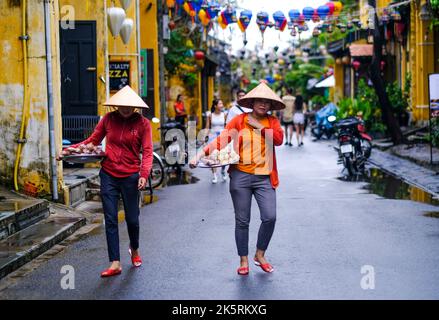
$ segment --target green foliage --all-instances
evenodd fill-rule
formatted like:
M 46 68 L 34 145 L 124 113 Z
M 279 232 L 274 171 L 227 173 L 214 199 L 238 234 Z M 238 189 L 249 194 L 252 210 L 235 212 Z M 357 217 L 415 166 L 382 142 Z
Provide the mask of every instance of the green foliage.
M 287 86 L 296 90 L 296 91 L 300 91 L 306 101 L 309 97 L 309 93 L 307 89 L 306 89 L 308 81 L 313 78 L 319 79 L 325 73 L 324 68 L 313 64 L 303 63 L 297 66 L 291 71 L 286 74 L 285 78 L 285 82 Z
M 196 73 L 193 73 L 189 72 L 184 74 L 182 79 L 184 84 L 187 89 L 191 91 L 194 90 L 198 80 L 198 77 Z
M 406 112 L 409 106 L 409 100 L 410 94 L 407 90 L 407 87 L 402 90 L 397 82 L 395 82 L 387 85 L 386 89 L 390 102 L 392 106 L 392 110 L 395 115 L 398 115 L 404 112 Z
M 357 89 L 357 96 L 353 99 L 349 98 L 345 98 L 340 101 L 338 105 L 339 109 L 337 115 L 339 119 L 362 114 L 362 117 L 365 122 L 367 129 L 376 132 L 384 133 L 387 128 L 382 122 L 381 111 L 376 94 L 373 88 L 369 87 L 366 83 L 364 79 L 360 79 Z
M 321 95 L 316 95 L 311 98 L 311 100 L 313 105 L 317 105 L 322 107 L 329 103 L 330 102 L 328 97 Z
M 187 55 L 190 49 L 186 44 L 186 40 L 184 36 L 178 31 L 172 31 L 171 34 L 170 39 L 168 43 L 168 51 L 165 57 L 165 65 L 167 70 L 169 74 L 174 75 L 178 73 L 178 67 L 182 64 L 186 63 L 187 64 L 191 64 L 193 59 Z

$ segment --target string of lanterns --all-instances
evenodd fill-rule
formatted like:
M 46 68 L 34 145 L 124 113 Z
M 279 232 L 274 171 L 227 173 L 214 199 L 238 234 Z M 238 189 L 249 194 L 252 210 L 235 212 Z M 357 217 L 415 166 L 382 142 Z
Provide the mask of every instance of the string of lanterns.
M 132 0 L 120 0 L 122 8 L 120 7 L 112 7 L 107 9 L 108 24 L 110 31 L 114 38 L 116 38 L 120 35 L 124 44 L 128 44 L 133 29 L 134 23 L 133 19 L 127 18 L 126 15 L 126 11 L 130 7 Z
M 256 14 L 256 22 L 263 38 L 267 28 L 274 28 L 280 32 L 286 31 L 287 27 L 293 37 L 304 32 L 309 30 L 308 22 L 312 21 L 313 23 L 317 24 L 312 33 L 315 38 L 323 32 L 332 33 L 336 27 L 343 33 L 356 28 L 363 28 L 362 24 L 359 18 L 361 14 L 349 13 L 343 14 L 342 12 L 344 7 L 341 1 L 331 1 L 316 8 L 308 6 L 301 10 L 293 9 L 289 11 L 287 16 L 281 11 L 277 11 L 270 16 L 267 12 L 261 11 Z M 206 0 L 165 0 L 169 11 L 169 15 L 172 19 L 172 11 L 178 12 L 181 7 L 191 18 L 193 24 L 200 23 L 206 32 L 210 31 L 215 21 L 223 30 L 236 23 L 239 29 L 244 35 L 244 45 L 247 43 L 246 38 L 246 31 L 253 18 L 253 11 L 245 9 L 240 12 L 239 19 L 237 16 L 236 9 L 229 3 L 222 9 L 218 2 Z M 382 8 L 381 21 L 384 23 L 391 20 L 398 21 L 402 20 L 397 8 Z M 370 29 L 374 29 L 374 21 L 370 17 L 368 26 L 363 26 Z M 175 23 L 171 20 L 169 25 L 171 30 L 175 27 Z

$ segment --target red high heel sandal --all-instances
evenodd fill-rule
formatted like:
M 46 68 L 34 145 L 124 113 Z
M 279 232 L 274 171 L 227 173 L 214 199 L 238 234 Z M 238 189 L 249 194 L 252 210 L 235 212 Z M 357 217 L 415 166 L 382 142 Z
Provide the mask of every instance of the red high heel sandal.
M 270 263 L 261 264 L 255 257 L 254 260 L 255 265 L 261 267 L 262 270 L 268 273 L 272 273 L 274 270 L 274 269 Z
M 241 267 L 237 269 L 238 276 L 239 275 L 248 275 L 249 273 L 249 267 Z
M 140 267 L 142 264 L 142 260 L 140 256 L 138 255 L 134 257 L 132 256 L 132 252 L 131 248 L 129 248 L 129 252 L 131 259 L 131 261 L 134 267 Z

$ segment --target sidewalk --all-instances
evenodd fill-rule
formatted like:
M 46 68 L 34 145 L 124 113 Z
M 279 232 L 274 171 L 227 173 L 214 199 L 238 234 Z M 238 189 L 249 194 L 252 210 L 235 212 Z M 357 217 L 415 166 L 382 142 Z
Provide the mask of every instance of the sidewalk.
M 417 187 L 433 195 L 434 198 L 439 199 L 439 174 L 435 171 L 409 160 L 405 159 L 393 154 L 392 150 L 386 151 L 382 151 L 375 147 L 372 152 L 369 162 L 381 168 L 382 170 L 398 177 L 404 181 Z M 400 151 L 406 146 L 402 145 L 403 146 L 392 147 Z M 416 155 L 416 149 L 410 152 L 411 156 Z M 418 153 L 417 158 L 421 158 L 424 153 Z

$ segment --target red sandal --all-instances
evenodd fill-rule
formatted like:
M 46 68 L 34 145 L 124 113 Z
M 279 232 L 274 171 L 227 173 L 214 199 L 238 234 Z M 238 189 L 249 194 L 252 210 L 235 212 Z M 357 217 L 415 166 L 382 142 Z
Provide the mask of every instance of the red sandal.
M 142 264 L 142 260 L 140 256 L 138 255 L 134 257 L 132 256 L 132 252 L 131 248 L 129 248 L 129 252 L 131 259 L 131 261 L 134 267 L 140 267 Z
M 122 270 L 122 268 L 116 269 L 110 269 L 110 268 L 105 270 L 101 273 L 101 277 L 109 277 L 121 274 Z
M 237 271 L 238 275 L 242 275 L 242 276 L 250 274 L 249 273 L 249 267 L 241 267 L 237 269 Z
M 268 273 L 272 273 L 274 270 L 274 269 L 270 263 L 261 264 L 258 260 L 257 261 L 255 257 L 254 260 L 255 265 L 261 267 L 262 270 Z

